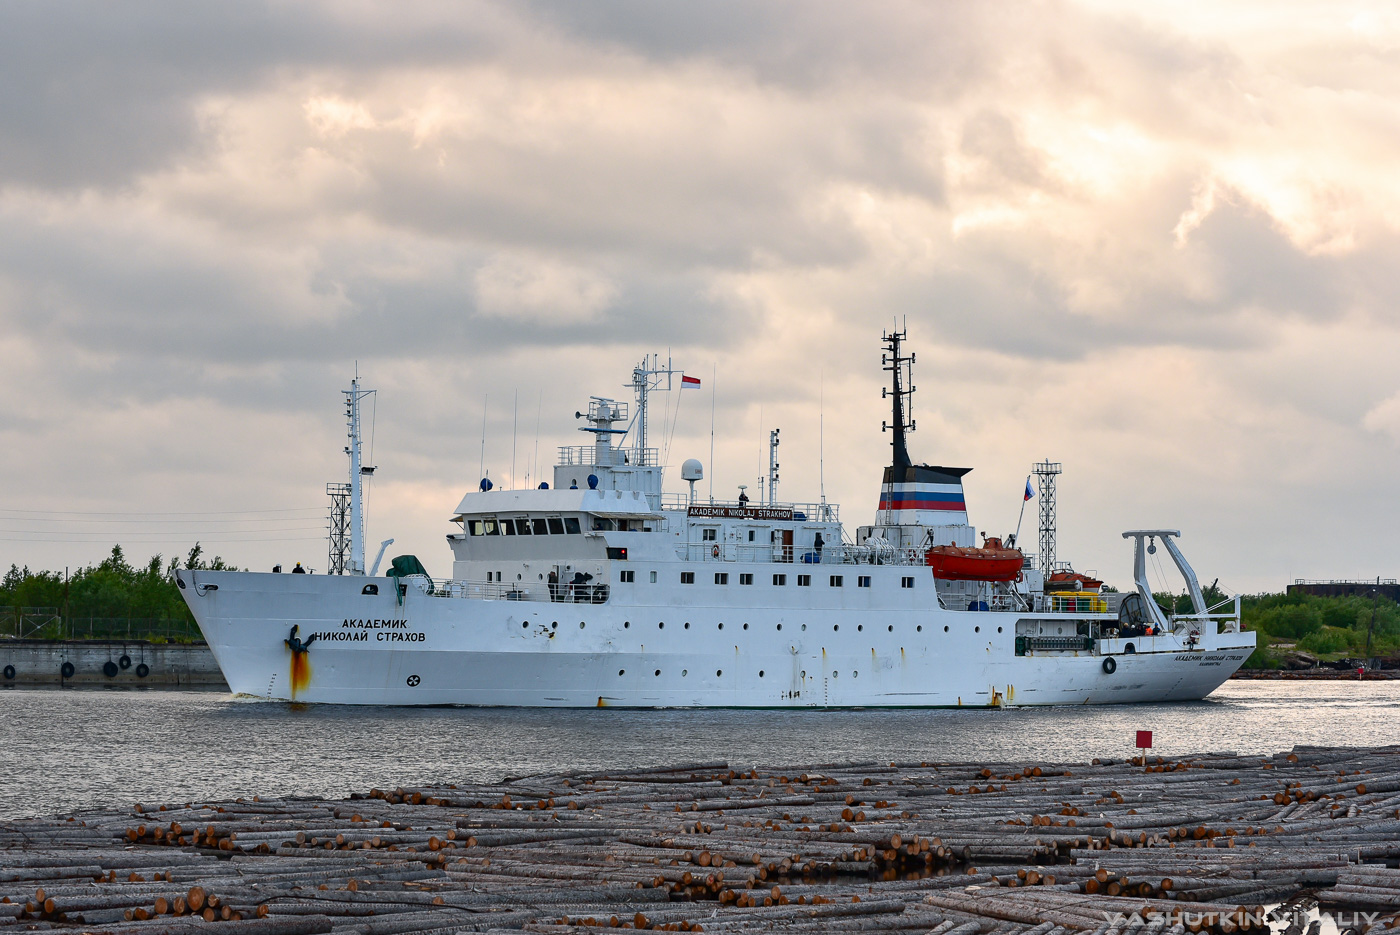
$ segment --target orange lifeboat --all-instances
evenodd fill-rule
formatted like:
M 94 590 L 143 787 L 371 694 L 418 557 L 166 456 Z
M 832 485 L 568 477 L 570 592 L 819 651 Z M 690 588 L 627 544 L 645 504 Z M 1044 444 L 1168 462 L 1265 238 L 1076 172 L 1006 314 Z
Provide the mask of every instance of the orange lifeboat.
M 988 537 L 981 548 L 968 548 L 951 545 L 935 546 L 926 551 L 926 562 L 932 568 L 934 577 L 947 580 L 970 580 L 1008 582 L 1016 580 L 1021 573 L 1024 563 L 1024 555 L 1018 548 L 1005 548 L 999 538 Z
M 1104 582 L 1091 576 L 1072 571 L 1058 571 L 1050 575 L 1046 582 L 1045 591 L 1050 592 L 1090 591 L 1097 592 L 1102 588 Z

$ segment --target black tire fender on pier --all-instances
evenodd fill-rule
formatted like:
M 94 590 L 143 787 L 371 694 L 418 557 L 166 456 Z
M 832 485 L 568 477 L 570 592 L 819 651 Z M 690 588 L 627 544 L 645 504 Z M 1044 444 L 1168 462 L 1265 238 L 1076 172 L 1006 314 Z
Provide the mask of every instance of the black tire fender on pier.
M 5 680 L 10 681 L 14 680 L 16 677 L 16 668 L 12 665 L 6 665 L 4 668 L 3 673 Z
M 1111 656 L 1104 658 L 1101 666 L 1102 670 L 1105 674 L 1112 674 L 1116 671 L 1117 665 L 1116 660 Z
M 124 670 L 130 668 L 132 664 L 132 660 L 129 655 L 123 654 L 118 660 L 119 667 Z
M 104 675 L 109 678 L 115 677 L 120 672 L 118 665 L 110 659 L 103 664 L 102 670 Z
M 76 670 L 74 665 L 69 660 L 62 663 L 60 671 L 63 678 L 72 678 Z
M 150 671 L 148 665 L 143 662 L 136 665 L 136 674 L 138 678 L 144 678 L 148 676 Z

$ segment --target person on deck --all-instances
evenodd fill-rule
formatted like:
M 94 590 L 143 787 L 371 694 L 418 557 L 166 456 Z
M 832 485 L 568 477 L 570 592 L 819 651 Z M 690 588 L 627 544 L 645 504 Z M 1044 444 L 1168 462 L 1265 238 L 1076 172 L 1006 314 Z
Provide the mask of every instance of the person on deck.
M 291 573 L 296 574 L 305 574 L 306 572 L 302 566 L 300 562 L 297 562 L 293 568 Z

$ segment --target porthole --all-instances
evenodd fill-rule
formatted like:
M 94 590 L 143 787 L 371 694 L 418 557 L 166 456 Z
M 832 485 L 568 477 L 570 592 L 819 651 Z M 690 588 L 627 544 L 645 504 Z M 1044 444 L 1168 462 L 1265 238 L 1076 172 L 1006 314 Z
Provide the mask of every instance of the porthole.
M 620 669 L 618 674 L 620 677 L 625 675 L 625 671 L 626 670 Z
M 801 670 L 801 678 L 805 679 L 806 678 L 806 674 L 805 670 Z
M 759 670 L 758 674 L 760 678 L 764 677 L 764 670 Z
M 889 624 L 888 628 L 888 632 L 893 632 L 893 626 Z
M 624 628 L 630 628 L 630 622 L 625 620 L 624 624 Z
M 584 629 L 586 627 L 586 623 L 582 621 L 581 621 L 579 625 L 580 629 Z
M 658 623 L 658 629 L 664 629 L 664 621 Z
M 688 670 L 684 669 L 682 671 L 682 676 L 684 677 L 688 676 Z
M 801 625 L 801 630 L 804 631 L 807 629 L 807 625 L 805 623 Z
M 659 677 L 661 673 L 661 669 L 656 669 L 654 672 L 654 676 Z
M 858 678 L 859 674 L 859 672 L 857 671 L 853 671 L 852 676 L 854 678 Z
M 776 630 L 781 632 L 782 628 L 782 623 L 781 625 L 780 623 L 776 625 Z
M 834 679 L 839 677 L 839 672 L 835 671 L 832 674 L 832 678 Z
M 997 631 L 998 633 L 1002 633 L 1004 629 L 1000 626 L 998 626 Z
M 744 630 L 748 630 L 749 626 L 749 624 L 744 622 L 743 627 Z
M 552 629 L 558 630 L 558 623 L 559 622 L 555 621 L 552 624 Z
M 980 633 L 980 626 L 975 626 L 974 631 L 974 632 L 979 633 Z
M 858 625 L 857 629 L 859 633 L 860 632 L 863 632 L 863 625 Z
M 724 625 L 721 621 L 719 624 L 718 622 L 718 630 L 722 630 Z
M 839 625 L 833 625 L 833 631 L 839 631 Z
M 683 625 L 683 629 L 689 629 L 690 627 L 690 623 L 686 621 Z
M 718 670 L 717 669 L 716 674 L 717 678 L 722 676 L 722 670 Z
M 523 623 L 522 621 L 522 628 L 528 628 L 528 621 L 524 621 Z
M 949 632 L 949 628 L 946 624 L 945 627 L 943 629 L 945 633 L 948 632 Z
M 922 632 L 922 627 L 923 626 L 920 625 L 916 626 L 916 632 Z M 945 630 L 946 632 L 946 628 L 945 626 Z
M 538 579 L 539 580 L 543 580 L 543 574 L 541 573 L 537 575 Z

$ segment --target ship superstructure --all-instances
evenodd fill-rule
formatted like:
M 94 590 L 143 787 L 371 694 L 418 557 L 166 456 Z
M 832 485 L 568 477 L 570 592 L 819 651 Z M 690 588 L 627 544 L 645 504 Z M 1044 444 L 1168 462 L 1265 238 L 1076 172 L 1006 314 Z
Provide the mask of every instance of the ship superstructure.
M 363 570 L 361 539 L 344 576 L 181 570 L 177 580 L 234 692 L 272 699 L 360 704 L 801 707 L 1075 704 L 1197 699 L 1209 693 L 1242 664 L 1254 647 L 1254 635 L 1240 628 L 1238 599 L 1210 608 L 1170 530 L 1133 530 L 1136 590 L 1115 607 L 1076 577 L 1071 591 L 1062 574 L 1048 591 L 1041 571 L 1009 542 L 976 539 L 961 484 L 969 468 L 913 464 L 908 453 L 910 366 L 902 331 L 885 335 L 885 367 L 891 371 L 893 454 L 881 485 L 875 521 L 846 536 L 836 503 L 776 501 L 776 461 L 770 459 L 768 499 L 700 500 L 693 491 L 704 470 L 692 459 L 681 468 L 689 493 L 665 494 L 659 451 L 647 445 L 647 398 L 677 373 L 651 357 L 633 370 L 634 403 L 598 396 L 577 414 L 589 442 L 560 448 L 551 483 L 532 489 L 500 489 L 484 478 L 452 511 L 451 576 L 431 579 L 413 556 L 400 556 L 386 575 Z M 1146 575 L 1145 555 L 1161 540 L 1185 579 L 1193 612 L 1170 615 L 1155 603 Z M 358 471 L 358 438 L 352 438 L 352 471 Z

